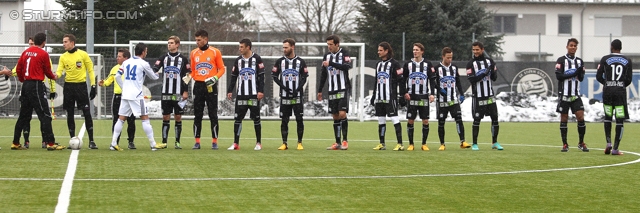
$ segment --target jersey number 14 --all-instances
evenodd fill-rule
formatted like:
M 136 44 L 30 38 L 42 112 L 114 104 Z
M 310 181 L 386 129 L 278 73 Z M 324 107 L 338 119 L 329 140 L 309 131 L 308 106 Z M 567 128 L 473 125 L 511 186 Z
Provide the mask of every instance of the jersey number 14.
M 125 80 L 136 80 L 136 75 L 137 65 L 134 65 L 132 68 L 130 64 L 126 66 L 126 71 Z

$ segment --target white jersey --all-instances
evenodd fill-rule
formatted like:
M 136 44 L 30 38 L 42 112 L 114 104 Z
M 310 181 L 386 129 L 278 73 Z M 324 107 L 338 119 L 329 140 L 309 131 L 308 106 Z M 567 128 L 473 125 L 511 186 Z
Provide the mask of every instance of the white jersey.
M 147 75 L 153 80 L 159 79 L 159 77 L 153 70 L 150 66 L 148 62 L 139 57 L 135 56 L 123 62 L 118 71 L 115 77 L 122 89 L 122 100 L 140 100 L 144 98 L 143 92 L 143 84 L 144 80 Z M 124 75 L 124 77 L 120 76 Z

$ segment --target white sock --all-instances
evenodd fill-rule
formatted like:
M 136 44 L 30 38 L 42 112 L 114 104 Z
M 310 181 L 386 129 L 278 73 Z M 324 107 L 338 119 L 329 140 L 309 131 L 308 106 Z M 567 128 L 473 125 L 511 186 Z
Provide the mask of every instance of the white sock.
M 155 141 L 152 127 L 149 119 L 145 119 L 147 120 L 142 120 L 142 125 L 143 129 L 147 136 L 149 140 L 151 148 L 156 146 L 156 142 Z
M 124 121 L 117 119 L 117 120 L 114 126 L 113 134 L 112 139 L 111 146 L 116 146 L 117 144 L 117 138 L 121 133 L 123 127 Z

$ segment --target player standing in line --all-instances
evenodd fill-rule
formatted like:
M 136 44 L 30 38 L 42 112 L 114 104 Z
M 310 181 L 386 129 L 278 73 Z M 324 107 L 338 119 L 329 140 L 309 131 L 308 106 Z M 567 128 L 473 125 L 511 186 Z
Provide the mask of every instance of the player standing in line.
M 162 131 L 162 143 L 167 144 L 168 137 L 170 126 L 171 113 L 174 113 L 175 125 L 175 138 L 174 149 L 182 149 L 180 145 L 180 137 L 182 130 L 181 116 L 184 112 L 183 107 L 185 106 L 180 106 L 179 102 L 188 100 L 188 84 L 182 80 L 186 75 L 190 75 L 191 69 L 188 59 L 179 52 L 180 40 L 178 36 L 169 36 L 167 46 L 169 52 L 158 59 L 153 68 L 157 73 L 161 68 L 164 74 L 163 81 L 161 104 L 163 118 Z
M 261 129 L 260 106 L 260 102 L 264 95 L 264 65 L 260 56 L 251 51 L 252 44 L 251 40 L 244 38 L 239 43 L 239 50 L 241 54 L 235 61 L 231 75 L 231 83 L 227 89 L 227 99 L 232 100 L 232 94 L 237 82 L 237 89 L 235 105 L 234 130 L 234 142 L 227 150 L 239 150 L 240 135 L 242 130 L 242 121 L 250 108 L 250 117 L 254 122 L 254 126 L 256 137 L 256 144 L 253 150 L 261 150 Z
M 120 67 L 124 61 L 130 58 L 130 52 L 126 49 L 118 49 L 117 58 L 117 63 L 111 70 L 107 78 L 103 80 L 99 81 L 98 86 L 109 86 L 115 81 L 115 77 Z M 112 100 L 112 121 L 112 133 L 116 123 L 119 118 L 119 109 L 121 104 L 122 90 L 118 83 L 114 84 L 114 94 Z M 128 143 L 128 149 L 136 149 L 134 142 L 136 128 L 135 125 L 135 116 L 129 115 L 127 118 L 127 123 Z M 119 146 L 120 135 L 118 135 L 117 143 Z
M 473 134 L 473 141 L 472 150 L 476 151 L 480 149 L 477 144 L 477 140 L 479 132 L 480 121 L 486 116 L 490 116 L 492 122 L 492 126 L 491 130 L 492 134 L 492 149 L 503 150 L 503 148 L 497 141 L 499 130 L 497 104 L 496 106 L 492 82 L 493 81 L 497 80 L 497 69 L 494 61 L 490 58 L 484 56 L 484 45 L 480 42 L 474 42 L 472 45 L 473 59 L 469 61 L 466 68 L 468 78 L 471 83 L 472 92 L 473 96 L 472 101 L 472 115 L 474 119 L 472 128 Z
M 63 106 L 67 113 L 67 123 L 70 137 L 75 137 L 75 130 L 74 109 L 77 103 L 77 108 L 83 111 L 87 132 L 89 136 L 89 149 L 99 149 L 94 141 L 93 124 L 89 101 L 94 99 L 96 95 L 96 84 L 93 64 L 90 57 L 86 52 L 75 47 L 76 36 L 69 34 L 65 34 L 63 38 L 63 46 L 66 52 L 60 57 L 56 75 L 61 76 L 66 73 L 64 89 Z M 87 71 L 89 76 L 91 88 L 90 93 L 87 92 Z
M 35 110 L 39 120 L 43 139 L 47 144 L 47 150 L 60 150 L 65 148 L 65 146 L 56 145 L 51 123 L 52 118 L 49 110 L 49 106 L 47 100 L 45 86 L 43 82 L 45 76 L 51 79 L 58 79 L 51 69 L 51 62 L 48 53 L 43 49 L 46 44 L 46 35 L 43 33 L 39 33 L 34 36 L 34 45 L 25 50 L 19 59 L 16 67 L 16 71 L 19 81 L 23 83 L 21 94 L 22 98 L 20 115 L 24 115 L 22 110 L 30 111 Z M 24 119 L 18 119 L 16 123 L 16 128 L 18 131 L 18 139 L 19 137 L 19 127 L 24 127 L 28 120 Z M 15 139 L 10 149 L 15 150 L 26 149 Z
M 385 140 L 386 124 L 386 116 L 390 117 L 394 125 L 397 140 L 397 144 L 393 150 L 396 151 L 403 151 L 404 147 L 402 144 L 402 130 L 400 121 L 398 117 L 398 102 L 398 87 L 400 86 L 400 94 L 405 94 L 406 87 L 399 85 L 403 82 L 403 69 L 399 63 L 393 58 L 393 51 L 391 45 L 387 42 L 383 42 L 378 45 L 378 54 L 381 59 L 377 64 L 376 69 L 376 87 L 370 100 L 370 104 L 375 107 L 375 115 L 378 116 L 379 128 L 378 128 L 380 144 L 373 148 L 375 150 L 386 150 Z
M 462 121 L 460 104 L 464 101 L 465 98 L 463 92 L 457 66 L 451 64 L 453 55 L 452 49 L 446 46 L 442 51 L 442 62 L 435 67 L 434 80 L 432 83 L 435 87 L 435 91 L 439 93 L 437 97 L 436 111 L 438 120 L 438 131 L 440 142 L 439 150 L 443 152 L 446 148 L 444 139 L 445 135 L 445 121 L 449 113 L 454 120 L 455 118 L 456 127 L 460 140 L 460 148 L 464 149 L 471 147 L 465 140 L 464 126 Z
M 604 86 L 603 93 L 603 103 L 605 115 L 604 126 L 607 145 L 605 149 L 605 154 L 618 155 L 624 154 L 618 150 L 619 144 L 622 138 L 624 128 L 623 124 L 625 119 L 629 119 L 626 88 L 631 84 L 633 74 L 632 63 L 631 59 L 621 54 L 622 44 L 620 40 L 616 39 L 611 42 L 611 54 L 602 57 L 598 66 L 596 77 L 599 82 Z M 614 115 L 615 112 L 616 123 L 614 145 L 611 144 L 611 122 Z
M 406 93 L 402 94 L 403 98 L 408 102 L 406 119 L 408 119 L 407 128 L 408 135 L 410 146 L 406 149 L 409 151 L 414 151 L 414 143 L 413 139 L 414 133 L 414 122 L 419 112 L 422 123 L 422 144 L 421 149 L 425 151 L 429 150 L 426 142 L 429 132 L 429 103 L 434 101 L 434 96 L 430 94 L 430 91 L 428 82 L 434 73 L 434 69 L 431 62 L 423 58 L 424 50 L 424 46 L 420 43 L 413 43 L 413 58 L 405 63 L 403 70 L 404 71 L 403 75 L 406 80 L 400 87 L 406 87 Z
M 283 143 L 277 150 L 288 150 L 288 128 L 289 118 L 293 112 L 295 116 L 297 125 L 297 135 L 298 137 L 297 150 L 303 150 L 302 141 L 304 131 L 303 114 L 303 90 L 308 76 L 308 72 L 306 62 L 295 54 L 295 40 L 288 38 L 283 41 L 283 48 L 284 56 L 277 60 L 272 70 L 272 76 L 274 81 L 280 88 L 279 92 L 280 96 L 280 105 L 281 131 Z
M 325 83 L 328 79 L 329 113 L 332 115 L 334 122 L 333 126 L 335 139 L 335 143 L 326 149 L 331 150 L 348 150 L 348 141 L 347 137 L 348 127 L 347 114 L 349 110 L 349 104 L 350 90 L 351 86 L 349 76 L 349 70 L 352 66 L 348 51 L 345 49 L 340 48 L 340 38 L 336 35 L 329 35 L 326 39 L 329 52 L 324 55 L 323 60 L 321 74 L 321 79 L 319 83 L 317 99 L 320 101 L 322 100 L 322 91 Z
M 225 72 L 225 68 L 220 50 L 208 45 L 208 32 L 204 30 L 198 30 L 195 34 L 196 43 L 198 47 L 191 51 L 190 57 L 191 63 L 190 63 L 192 72 L 191 76 L 195 82 L 193 90 L 194 97 L 194 113 L 195 115 L 193 128 L 196 141 L 192 149 L 200 149 L 200 141 L 202 122 L 205 104 L 206 104 L 211 125 L 212 139 L 212 150 L 218 150 L 218 134 L 219 130 L 217 110 L 218 106 L 218 88 L 217 84 L 218 79 L 222 77 Z
M 147 46 L 143 43 L 138 43 L 135 47 L 135 56 L 134 57 L 123 62 L 120 68 L 116 74 L 115 79 L 118 85 L 122 85 L 122 98 L 119 110 L 119 118 L 114 127 L 110 150 L 115 151 L 122 151 L 122 150 L 117 143 L 117 139 L 121 133 L 124 122 L 129 115 L 140 116 L 142 127 L 149 140 L 151 149 L 153 151 L 166 148 L 166 144 L 156 144 L 153 131 L 148 115 L 148 110 L 145 105 L 143 91 L 143 84 L 146 75 L 153 80 L 159 79 L 159 77 L 144 59 L 147 54 Z
M 24 148 L 30 148 L 29 135 L 30 137 L 30 122 L 32 117 L 33 109 L 26 107 L 29 105 L 24 105 L 25 109 L 20 111 L 25 113 L 19 115 L 18 119 L 24 119 L 23 123 L 26 125 L 22 127 L 18 127 L 14 132 L 14 141 L 19 142 L 20 137 L 20 133 L 22 133 L 25 139 Z M 49 100 L 53 100 L 57 96 L 56 91 L 55 81 L 48 78 L 44 82 L 50 86 Z M 0 73 L 5 75 L 5 81 L 11 76 L 17 76 L 16 70 L 17 64 L 11 71 L 5 66 L 3 70 Z M 29 47 L 35 46 L 34 42 L 32 37 L 29 37 L 28 40 Z M 42 141 L 42 148 L 46 148 L 46 142 Z M 20 101 L 24 98 L 20 95 Z M 50 62 L 51 65 L 51 59 Z
M 558 103 L 556 111 L 557 112 L 561 113 L 560 126 L 561 137 L 563 145 L 561 152 L 567 152 L 569 148 L 567 141 L 567 131 L 568 113 L 570 109 L 576 116 L 579 136 L 578 148 L 584 152 L 590 152 L 583 140 L 585 135 L 586 127 L 584 120 L 584 108 L 580 92 L 580 83 L 584 78 L 585 73 L 583 60 L 575 55 L 577 50 L 578 40 L 574 38 L 572 38 L 567 41 L 567 54 L 558 58 L 555 67 L 556 78 L 558 79 Z

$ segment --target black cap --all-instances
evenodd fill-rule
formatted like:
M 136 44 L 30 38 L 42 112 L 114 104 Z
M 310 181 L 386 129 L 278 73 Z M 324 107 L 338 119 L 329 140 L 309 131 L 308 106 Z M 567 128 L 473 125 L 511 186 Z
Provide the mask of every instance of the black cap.
M 618 39 L 616 39 L 612 41 L 611 44 L 612 49 L 617 50 L 621 50 L 622 48 L 622 42 Z

